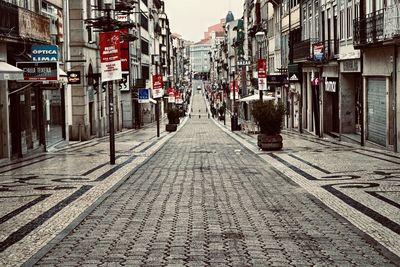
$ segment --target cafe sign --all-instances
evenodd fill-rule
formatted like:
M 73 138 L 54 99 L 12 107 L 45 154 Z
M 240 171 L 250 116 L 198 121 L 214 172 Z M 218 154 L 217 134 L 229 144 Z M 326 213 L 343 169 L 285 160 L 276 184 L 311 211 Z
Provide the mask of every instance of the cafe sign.
M 68 84 L 80 84 L 81 82 L 81 72 L 79 71 L 68 71 L 67 74 Z

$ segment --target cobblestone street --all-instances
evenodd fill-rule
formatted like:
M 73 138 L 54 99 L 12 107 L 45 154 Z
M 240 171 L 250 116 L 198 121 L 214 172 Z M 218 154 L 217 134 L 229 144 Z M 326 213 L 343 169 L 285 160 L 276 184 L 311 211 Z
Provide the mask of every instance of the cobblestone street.
M 154 126 L 134 132 L 127 132 L 117 136 L 117 166 L 108 165 L 108 138 L 58 149 L 39 157 L 1 167 L 1 204 L 8 209 L 1 212 L 1 265 L 78 266 L 400 266 L 400 213 L 399 168 L 400 158 L 395 154 L 315 137 L 288 132 L 284 134 L 284 150 L 274 153 L 261 152 L 257 149 L 255 136 L 238 132 L 233 134 L 220 123 L 208 118 L 203 96 L 196 92 L 193 103 L 194 113 L 175 134 L 162 133 L 160 139 L 156 140 Z

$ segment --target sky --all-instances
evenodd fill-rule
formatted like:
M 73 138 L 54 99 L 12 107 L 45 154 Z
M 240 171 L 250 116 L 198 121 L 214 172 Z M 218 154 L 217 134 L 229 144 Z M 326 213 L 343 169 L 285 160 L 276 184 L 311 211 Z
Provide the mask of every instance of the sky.
M 235 19 L 242 18 L 244 1 L 242 0 L 164 0 L 165 4 L 165 11 L 169 19 L 170 23 L 171 32 L 175 33 L 179 33 L 182 37 L 184 39 L 196 42 L 202 39 L 209 26 L 219 23 L 221 19 L 226 17 L 228 11 L 232 11 L 234 15 Z

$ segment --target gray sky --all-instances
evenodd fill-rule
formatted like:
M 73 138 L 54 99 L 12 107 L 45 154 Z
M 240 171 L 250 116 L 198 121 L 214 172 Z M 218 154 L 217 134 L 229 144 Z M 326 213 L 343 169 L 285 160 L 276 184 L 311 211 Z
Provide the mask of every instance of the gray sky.
M 196 42 L 202 39 L 209 26 L 219 23 L 220 19 L 225 18 L 229 10 L 233 12 L 235 19 L 242 17 L 243 13 L 243 8 L 244 0 L 165 0 L 165 10 L 170 22 L 171 32 L 175 32 L 181 34 L 184 39 L 194 41 Z

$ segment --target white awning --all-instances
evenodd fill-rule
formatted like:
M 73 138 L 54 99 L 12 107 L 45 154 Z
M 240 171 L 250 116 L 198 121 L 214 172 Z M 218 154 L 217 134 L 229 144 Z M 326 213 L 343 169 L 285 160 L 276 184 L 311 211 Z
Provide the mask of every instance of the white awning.
M 255 95 L 248 96 L 239 100 L 239 102 L 249 102 L 259 100 L 260 98 L 259 94 L 255 94 Z M 275 100 L 275 97 L 270 96 L 263 94 L 263 99 L 264 101 L 269 100 Z
M 149 99 L 150 103 L 156 104 L 158 102 L 152 98 L 151 98 Z
M 23 74 L 23 70 L 22 70 L 3 61 L 0 61 L 0 80 L 22 80 L 24 79 Z

